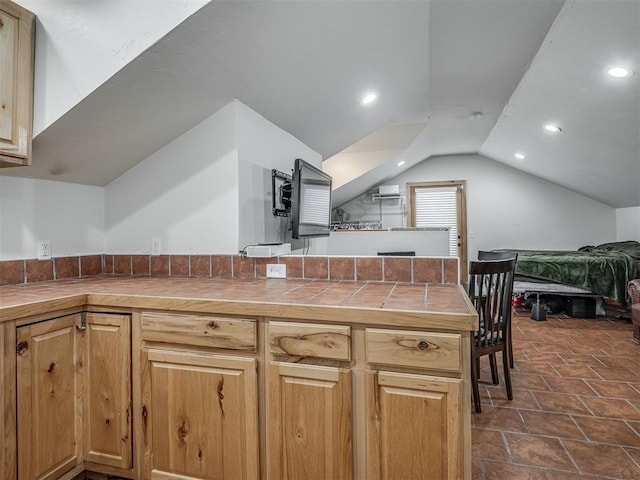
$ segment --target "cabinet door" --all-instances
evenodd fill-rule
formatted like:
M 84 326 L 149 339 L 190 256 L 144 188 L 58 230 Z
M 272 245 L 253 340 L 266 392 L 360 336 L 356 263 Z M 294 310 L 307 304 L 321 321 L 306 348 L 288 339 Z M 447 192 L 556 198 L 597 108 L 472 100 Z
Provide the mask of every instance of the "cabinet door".
M 31 152 L 33 80 L 33 33 L 34 15 L 11 1 L 3 0 L 0 4 L 0 105 L 0 166 L 29 165 Z
M 269 366 L 269 399 L 267 417 L 269 478 L 299 480 L 311 479 L 344 480 L 352 479 L 352 438 L 351 371 L 338 368 L 272 362 Z
M 463 449 L 461 409 L 462 380 L 391 372 L 370 372 L 366 373 L 367 461 L 367 479 L 459 480 L 463 477 Z
M 77 314 L 23 327 L 17 328 L 17 415 L 18 449 L 18 480 L 54 479 L 82 462 L 82 413 L 81 409 L 82 381 L 80 367 L 80 355 L 76 333 L 76 324 L 81 317 Z
M 142 349 L 143 378 L 142 393 L 142 415 L 145 470 L 145 478 L 158 479 L 202 480 L 217 479 L 257 479 L 259 475 L 257 409 L 257 383 L 256 360 L 252 358 L 199 354 L 186 352 Z
M 0 443 L 0 479 L 15 479 L 17 470 L 16 463 L 16 396 L 15 385 L 16 372 L 15 367 L 16 363 L 15 352 L 16 339 L 15 324 L 11 320 L 0 324 L 0 435 L 2 439 Z
M 82 333 L 84 360 L 83 410 L 84 420 L 84 457 L 85 461 L 123 468 L 131 468 L 132 449 L 130 413 L 131 386 L 130 367 L 131 363 L 130 352 L 130 317 L 126 315 L 88 313 L 86 317 L 86 328 Z

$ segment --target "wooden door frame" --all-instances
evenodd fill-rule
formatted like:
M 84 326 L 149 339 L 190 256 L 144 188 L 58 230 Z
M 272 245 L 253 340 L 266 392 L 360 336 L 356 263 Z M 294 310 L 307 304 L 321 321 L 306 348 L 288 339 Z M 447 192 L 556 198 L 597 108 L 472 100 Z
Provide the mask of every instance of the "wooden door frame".
M 421 188 L 456 187 L 457 219 L 458 241 L 459 275 L 459 281 L 464 284 L 467 280 L 468 272 L 468 249 L 466 195 L 466 180 L 452 180 L 448 181 L 412 182 L 406 183 L 406 190 L 409 196 L 408 209 L 408 227 L 415 227 L 416 222 L 415 213 L 415 195 L 416 189 Z

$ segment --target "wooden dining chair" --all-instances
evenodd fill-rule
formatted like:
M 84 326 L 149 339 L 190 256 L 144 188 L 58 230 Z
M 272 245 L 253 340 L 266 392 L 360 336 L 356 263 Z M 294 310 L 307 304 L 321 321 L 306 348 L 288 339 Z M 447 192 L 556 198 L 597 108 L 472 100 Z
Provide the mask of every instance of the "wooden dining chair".
M 513 258 L 517 261 L 518 254 L 513 252 L 489 251 L 482 251 L 478 251 L 478 260 L 504 260 Z M 511 330 L 512 324 L 511 320 L 513 309 L 509 307 L 508 312 L 509 317 L 508 324 L 509 331 L 507 336 L 509 344 L 508 343 L 509 363 L 510 367 L 514 369 L 514 360 L 513 349 L 512 334 Z M 511 299 L 513 295 L 513 286 L 515 271 L 510 274 L 510 281 L 508 295 Z M 495 379 L 495 370 L 496 363 L 494 354 L 491 366 L 492 368 L 492 375 Z
M 469 297 L 478 313 L 479 321 L 479 328 L 473 335 L 471 343 L 471 369 L 473 398 L 476 412 L 481 414 L 481 403 L 478 384 L 479 374 L 479 358 L 486 355 L 494 355 L 498 352 L 502 352 L 503 366 L 507 396 L 509 400 L 513 399 L 508 352 L 509 340 L 509 322 L 511 317 L 508 313 L 511 308 L 511 297 L 509 293 L 510 274 L 514 272 L 516 260 L 514 258 L 505 260 L 485 261 L 470 261 L 469 266 Z M 497 371 L 493 381 L 497 384 Z

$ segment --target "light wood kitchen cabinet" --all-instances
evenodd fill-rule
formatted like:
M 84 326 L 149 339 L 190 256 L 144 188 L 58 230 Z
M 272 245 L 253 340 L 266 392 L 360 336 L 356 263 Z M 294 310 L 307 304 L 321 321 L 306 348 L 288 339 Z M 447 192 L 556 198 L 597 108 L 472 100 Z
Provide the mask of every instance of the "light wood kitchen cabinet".
M 15 393 L 16 378 L 15 363 L 15 341 L 16 335 L 14 322 L 0 323 L 0 439 L 0 479 L 10 480 L 16 477 L 16 427 L 15 408 L 16 404 Z
M 269 438 L 269 479 L 341 479 L 348 480 L 352 478 L 352 439 L 353 435 L 352 416 L 351 371 L 340 368 L 272 362 L 269 369 L 270 373 L 268 382 L 269 396 L 268 424 Z
M 31 156 L 33 103 L 34 27 L 34 14 L 9 0 L 1 0 L 0 5 L 0 167 L 31 165 Z
M 83 433 L 84 461 L 126 469 L 132 469 L 131 383 L 131 349 L 130 332 L 131 324 L 129 315 L 87 313 L 86 318 L 86 326 L 80 332 L 83 348 Z
M 17 328 L 17 398 L 18 480 L 54 479 L 82 462 L 82 391 L 81 352 L 75 327 L 81 322 L 80 313 Z
M 268 478 L 297 480 L 310 479 L 353 479 L 353 427 L 351 361 L 351 328 L 346 325 L 330 325 L 306 323 L 270 321 L 268 327 L 270 361 L 268 369 L 268 400 L 266 427 L 268 434 Z
M 377 480 L 401 478 L 405 480 L 455 480 L 470 477 L 465 458 L 465 449 L 470 450 L 470 433 L 463 428 L 465 421 L 470 421 L 469 399 L 469 391 L 464 386 L 461 374 L 463 362 L 468 362 L 468 356 L 463 355 L 465 343 L 461 334 L 457 334 L 381 329 L 366 329 L 366 355 L 368 368 L 365 375 L 366 455 L 366 479 Z
M 269 325 L 269 336 L 270 352 L 272 356 L 300 358 L 334 360 L 347 362 L 351 360 L 351 346 L 350 327 L 345 325 L 325 325 L 321 324 L 271 321 Z
M 259 479 L 258 388 L 256 350 L 256 320 L 208 316 L 143 313 L 141 317 L 141 336 L 143 347 L 140 352 L 141 376 L 141 424 L 145 479 Z M 239 354 L 230 354 L 224 350 L 234 350 Z
M 462 426 L 460 413 L 462 398 L 462 380 L 384 371 L 368 371 L 366 380 L 367 418 L 367 479 L 379 479 L 454 480 L 465 478 L 460 467 L 462 456 Z
M 19 480 L 54 479 L 84 462 L 107 467 L 131 468 L 132 448 L 130 415 L 131 391 L 130 360 L 130 317 L 126 315 L 79 313 L 18 327 L 16 333 L 17 405 L 17 471 Z
M 391 311 L 227 301 L 93 294 L 82 297 L 64 297 L 53 319 L 51 304 L 27 303 L 0 324 L 1 387 L 0 392 L 0 428 L 2 432 L 0 479 L 71 479 L 86 471 L 86 478 L 105 480 L 111 476 L 136 480 L 206 480 L 409 479 L 471 480 L 470 330 L 476 317 L 453 318 L 438 312 L 425 319 Z M 91 308 L 112 313 L 75 313 L 89 302 Z M 260 316 L 260 312 L 271 307 L 274 316 Z
M 470 433 L 463 428 L 464 421 L 470 421 L 468 404 L 465 411 L 465 390 L 462 374 L 466 360 L 464 335 L 457 333 L 366 328 L 355 325 L 326 325 L 271 321 L 268 326 L 269 352 L 268 402 L 266 426 L 268 434 L 269 479 L 313 479 L 360 478 L 370 480 L 458 480 L 471 477 L 464 448 L 470 449 Z

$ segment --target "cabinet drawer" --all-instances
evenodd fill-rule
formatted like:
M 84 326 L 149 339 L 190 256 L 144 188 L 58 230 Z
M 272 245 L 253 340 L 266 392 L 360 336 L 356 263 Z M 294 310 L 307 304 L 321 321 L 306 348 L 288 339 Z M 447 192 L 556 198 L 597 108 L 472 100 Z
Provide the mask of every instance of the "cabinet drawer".
M 272 354 L 312 357 L 347 361 L 351 359 L 350 336 L 350 326 L 343 326 L 281 322 L 269 322 L 269 341 Z
M 421 368 L 453 372 L 461 372 L 461 335 L 457 334 L 434 333 L 380 329 L 366 329 L 366 354 L 367 362 L 371 363 Z
M 158 342 L 173 343 L 238 350 L 256 351 L 256 323 L 255 319 L 221 317 L 217 316 L 171 314 L 144 312 L 142 316 L 142 340 Z

